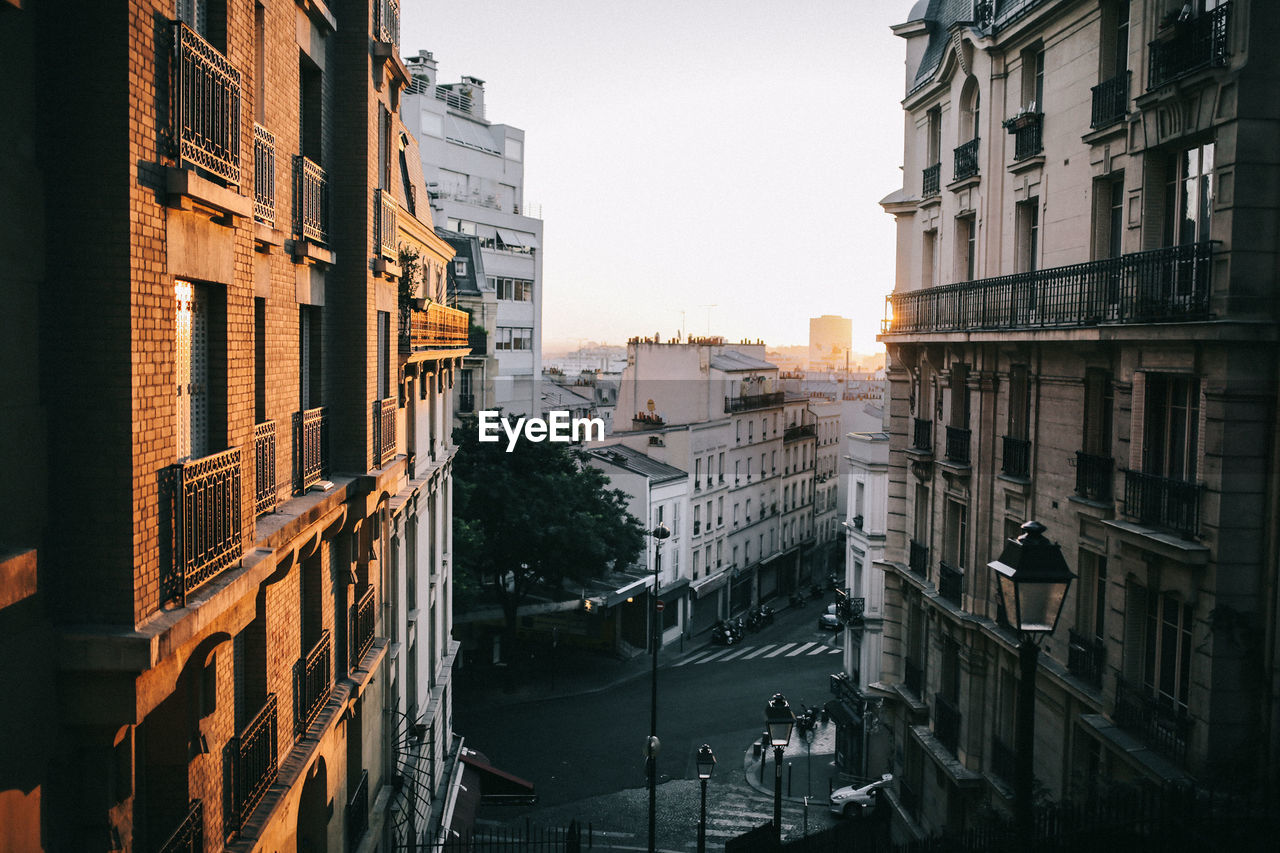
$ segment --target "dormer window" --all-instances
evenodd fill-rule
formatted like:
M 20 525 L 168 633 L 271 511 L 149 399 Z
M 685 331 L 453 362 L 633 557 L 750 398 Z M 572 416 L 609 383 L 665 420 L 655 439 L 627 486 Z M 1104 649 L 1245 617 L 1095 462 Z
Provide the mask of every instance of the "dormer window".
M 468 264 L 466 258 L 456 258 L 454 261 L 455 275 L 460 277 L 468 275 Z

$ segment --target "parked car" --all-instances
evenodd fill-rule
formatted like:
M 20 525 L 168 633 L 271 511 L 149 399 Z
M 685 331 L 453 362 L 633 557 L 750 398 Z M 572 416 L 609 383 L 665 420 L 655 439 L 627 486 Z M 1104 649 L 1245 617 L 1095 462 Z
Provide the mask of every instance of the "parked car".
M 879 801 L 879 790 L 893 780 L 892 774 L 885 774 L 878 780 L 860 787 L 848 786 L 835 790 L 830 797 L 830 809 L 832 814 L 849 818 L 862 816 L 871 812 Z
M 825 613 L 819 616 L 818 623 L 818 628 L 821 630 L 841 631 L 844 626 L 838 617 L 832 613 Z

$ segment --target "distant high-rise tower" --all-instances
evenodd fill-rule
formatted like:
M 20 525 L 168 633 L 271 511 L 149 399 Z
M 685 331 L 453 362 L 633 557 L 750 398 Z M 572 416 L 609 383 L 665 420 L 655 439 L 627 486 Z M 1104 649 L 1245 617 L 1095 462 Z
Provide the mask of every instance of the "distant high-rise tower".
M 851 347 L 852 335 L 852 323 L 851 319 L 835 315 L 824 315 L 810 319 L 809 348 L 809 368 L 814 370 L 831 369 L 841 369 L 845 366 L 847 354 Z

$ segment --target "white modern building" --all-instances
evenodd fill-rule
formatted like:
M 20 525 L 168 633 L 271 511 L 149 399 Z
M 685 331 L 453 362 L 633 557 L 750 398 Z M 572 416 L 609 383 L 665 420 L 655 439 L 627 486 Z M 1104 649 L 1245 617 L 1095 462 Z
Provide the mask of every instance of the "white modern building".
M 427 50 L 407 60 L 411 78 L 402 109 L 405 124 L 417 138 L 434 221 L 448 231 L 477 237 L 482 252 L 485 281 L 478 284 L 481 292 L 494 291 L 497 310 L 483 318 L 487 349 L 496 362 L 496 376 L 466 375 L 478 367 L 466 363 L 454 392 L 476 394 L 475 409 L 501 408 L 510 414 L 533 415 L 540 410 L 542 275 L 542 220 L 531 215 L 524 198 L 524 130 L 486 120 L 483 80 L 465 75 L 458 83 L 440 84 L 435 59 Z M 490 387 L 494 398 L 484 397 Z M 479 324 L 482 318 L 473 316 L 473 323 Z

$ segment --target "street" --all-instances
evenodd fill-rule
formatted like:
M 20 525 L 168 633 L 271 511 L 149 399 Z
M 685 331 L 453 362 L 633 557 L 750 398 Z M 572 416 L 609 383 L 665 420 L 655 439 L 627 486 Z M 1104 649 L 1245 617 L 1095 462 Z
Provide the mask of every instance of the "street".
M 716 844 L 772 818 L 772 796 L 748 785 L 743 758 L 761 735 L 765 704 L 775 692 L 783 692 L 797 713 L 807 704 L 821 706 L 828 698 L 828 675 L 841 669 L 841 636 L 817 629 L 816 622 L 827 601 L 779 612 L 776 622 L 731 647 L 690 645 L 685 653 L 660 654 L 658 678 L 658 827 L 659 845 L 671 849 L 691 848 L 695 844 L 699 794 L 694 759 L 698 746 L 708 742 L 719 760 L 708 788 L 708 843 Z M 573 819 L 593 827 L 596 845 L 645 846 L 647 827 L 647 793 L 643 747 L 650 728 L 650 658 L 621 662 L 600 658 L 576 666 L 593 668 L 590 673 L 557 671 L 560 693 L 510 704 L 496 698 L 493 683 L 459 682 L 454 724 L 469 746 L 483 752 L 497 767 L 534 782 L 540 799 L 535 807 L 485 807 L 481 826 L 528 820 L 541 826 L 561 826 Z M 836 777 L 829 753 L 807 765 L 803 742 L 795 736 L 783 770 L 784 795 L 815 797 L 806 821 L 809 832 L 831 825 L 826 808 L 829 779 Z M 784 803 L 784 832 L 799 836 L 807 827 L 802 803 Z M 774 767 L 771 757 L 764 776 L 765 790 L 772 792 Z

